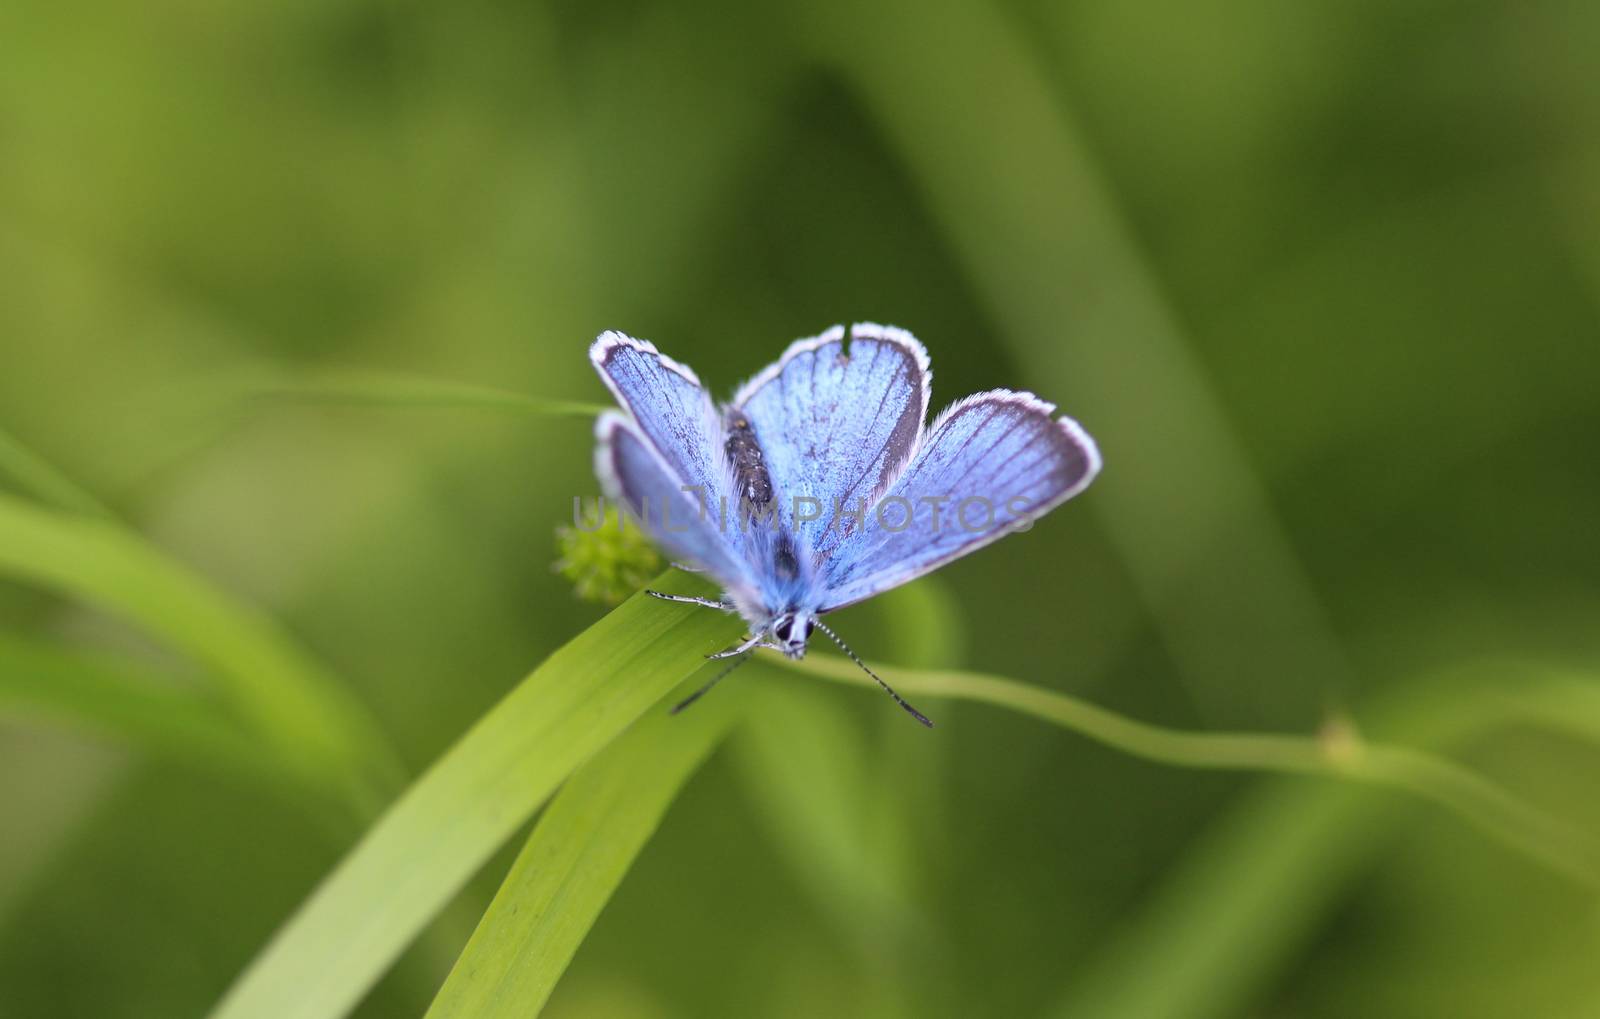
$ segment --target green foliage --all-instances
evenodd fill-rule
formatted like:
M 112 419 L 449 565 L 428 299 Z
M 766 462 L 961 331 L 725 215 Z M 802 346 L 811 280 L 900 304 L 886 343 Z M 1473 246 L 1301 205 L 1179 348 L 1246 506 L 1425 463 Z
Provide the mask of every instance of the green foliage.
M 235 984 L 213 1015 L 218 1019 L 335 1017 L 345 1014 L 454 894 L 577 766 L 602 749 L 701 663 L 703 655 L 734 634 L 735 625 L 726 618 L 640 595 L 557 651 L 482 719 L 390 808 Z M 684 585 L 667 579 L 661 589 L 675 592 Z
M 432 1015 L 525 1015 L 542 1005 L 598 914 L 687 777 L 731 722 L 739 694 L 711 699 L 715 705 L 683 726 L 660 714 L 619 739 L 623 728 L 700 664 L 697 654 L 733 631 L 726 617 L 636 597 L 558 652 L 483 720 L 393 807 L 252 966 L 215 1013 L 221 1019 L 266 1015 L 333 1017 L 343 1015 L 468 876 L 496 849 L 578 761 L 614 740 L 616 744 L 575 775 L 538 824 L 435 1002 Z M 1335 746 L 1317 737 L 1177 733 L 1123 718 L 1070 698 L 993 677 L 913 670 L 885 670 L 904 692 L 978 700 L 1054 722 L 1141 757 L 1181 766 L 1315 774 L 1401 788 L 1455 810 L 1499 839 L 1591 887 L 1600 884 L 1600 854 L 1591 838 L 1571 831 L 1469 772 L 1419 751 L 1374 745 Z M 781 778 L 853 766 L 865 756 L 829 712 L 807 718 L 804 702 L 770 697 L 745 722 L 755 727 L 748 746 L 781 751 L 752 761 L 749 771 L 765 777 L 757 790 L 786 842 L 808 848 L 797 860 L 832 902 L 842 889 L 852 908 L 839 925 L 862 939 L 862 950 L 880 954 L 913 937 L 920 923 L 900 872 L 874 872 L 855 857 L 863 815 L 847 819 L 867 777 L 824 783 L 825 796 Z M 868 687 L 849 661 L 810 657 L 803 671 Z M 1361 801 L 1342 791 L 1328 798 L 1332 819 Z M 663 577 L 662 589 L 680 592 L 684 585 Z M 786 742 L 779 733 L 789 729 L 804 737 Z
M 391 753 L 357 701 L 269 620 L 229 600 L 217 589 L 109 520 L 58 514 L 0 495 L 0 572 L 54 589 L 121 616 L 202 666 L 222 699 L 290 769 L 348 799 L 359 812 L 369 812 L 397 778 L 397 768 Z
M 14 0 L 0 14 L 0 1014 L 165 1019 L 218 1007 L 275 1016 L 538 1010 L 559 1019 L 691 1016 L 1562 1017 L 1593 1011 L 1600 656 L 1598 609 L 1600 301 L 1600 8 L 1567 0 L 1522 4 L 1178 3 L 447 4 L 72 5 Z M 855 318 L 902 324 L 927 342 L 937 375 L 932 407 L 994 385 L 1033 389 L 1100 439 L 1108 469 L 1083 500 L 925 581 L 841 613 L 837 629 L 940 724 L 923 732 L 837 659 L 754 663 L 681 718 L 662 711 L 738 624 L 715 614 L 632 600 L 607 615 L 572 591 L 630 595 L 655 572 L 646 546 L 550 535 L 595 497 L 589 418 L 609 402 L 582 349 L 604 327 L 652 338 L 724 395 L 794 338 Z
M 392 806 L 234 986 L 214 1014 L 222 1019 L 255 1016 L 337 1017 L 346 1014 L 469 878 L 572 770 L 593 756 L 545 813 L 434 1002 L 436 1015 L 526 1014 L 538 1010 L 684 781 L 734 719 L 740 693 L 715 698 L 685 725 L 660 714 L 621 737 L 634 719 L 699 667 L 700 656 L 736 632 L 730 618 L 638 595 L 557 652 L 483 719 Z M 1126 719 L 1075 699 L 1002 679 L 962 673 L 885 669 L 886 677 L 907 694 L 968 698 L 1036 715 L 1138 756 L 1181 766 L 1321 774 L 1395 786 L 1434 799 L 1520 849 L 1590 883 L 1600 881 L 1594 845 L 1471 773 L 1420 752 L 1367 744 L 1348 732 L 1338 740 L 1243 734 L 1181 734 Z M 852 765 L 866 756 L 839 718 L 770 693 L 752 719 L 748 768 L 785 844 L 807 848 L 795 861 L 831 903 L 842 888 L 853 909 L 838 920 L 870 954 L 910 939 L 920 924 L 902 873 L 861 867 L 863 808 L 851 805 L 866 777 L 823 782 L 820 797 L 805 776 Z M 232 724 L 178 695 L 133 692 L 112 667 L 50 649 L 0 641 L 0 673 L 12 677 L 3 701 L 192 756 L 191 764 L 236 763 L 224 734 Z M 26 575 L 117 604 L 123 585 L 97 579 L 116 565 L 178 604 L 208 605 L 171 566 L 107 524 L 58 519 L 17 504 L 0 522 L 13 550 L 43 545 L 80 570 L 44 571 L 36 558 L 14 552 L 7 562 Z M 810 657 L 804 670 L 870 687 L 849 662 Z M 928 624 L 939 602 L 897 599 Z M 1340 793 L 1322 820 L 1360 802 Z M 1165 1014 L 1169 1007 L 1145 1001 L 1127 1014 Z M 684 590 L 684 579 L 668 575 L 657 582 L 666 591 Z M 137 615 L 160 633 L 162 616 Z M 910 1005 L 883 1000 L 878 1007 L 901 1012 Z
M 342 373 L 328 375 L 313 381 L 262 388 L 259 394 L 263 399 L 336 405 L 417 408 L 450 408 L 491 410 L 541 416 L 565 416 L 591 418 L 606 407 L 582 402 L 540 399 L 490 387 L 444 381 L 427 378 L 375 373 Z
M 745 700 L 735 689 L 681 719 L 659 712 L 637 725 L 573 775 L 539 821 L 427 1013 L 430 1018 L 525 1016 L 538 1013 L 610 896 L 665 815 L 678 791 L 726 732 Z
M 1312 736 L 1299 737 L 1251 733 L 1183 733 L 1132 720 L 1071 697 L 1002 678 L 962 672 L 884 668 L 879 671 L 891 685 L 905 693 L 969 699 L 1016 710 L 1083 734 L 1127 754 L 1179 767 L 1276 772 L 1342 778 L 1408 791 L 1456 812 L 1491 835 L 1586 884 L 1600 888 L 1600 842 L 1519 802 L 1517 798 L 1446 760 L 1406 748 L 1373 744 L 1360 738 L 1345 723 Z M 813 657 L 798 667 L 815 675 L 863 686 L 873 683 L 846 660 Z M 1452 703 L 1437 712 L 1460 711 L 1460 703 Z M 1460 702 L 1461 693 L 1452 691 L 1450 701 Z
M 231 774 L 277 782 L 292 778 L 294 772 L 265 758 L 246 729 L 195 692 L 174 685 L 145 666 L 105 656 L 92 655 L 0 633 L 0 716 L 78 728 L 199 769 L 222 769 Z

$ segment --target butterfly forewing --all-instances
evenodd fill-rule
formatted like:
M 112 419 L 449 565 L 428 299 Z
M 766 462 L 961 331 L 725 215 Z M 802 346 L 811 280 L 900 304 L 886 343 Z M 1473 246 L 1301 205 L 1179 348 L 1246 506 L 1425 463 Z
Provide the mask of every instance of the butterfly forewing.
M 931 428 L 916 455 L 852 535 L 836 546 L 822 569 L 826 589 L 819 609 L 829 611 L 893 588 L 1002 537 L 1083 490 L 1099 469 L 1101 459 L 1091 438 L 1069 418 L 1053 419 L 1053 406 L 1029 394 L 1001 391 L 979 394 L 954 404 Z
M 920 343 L 902 330 L 861 323 L 850 328 L 848 351 L 844 327 L 836 327 L 817 337 L 793 343 L 776 363 L 752 379 L 734 397 L 733 408 L 746 416 L 754 428 L 784 519 L 791 523 L 802 548 L 821 557 L 848 531 L 835 520 L 835 509 L 872 501 L 903 469 L 919 442 L 932 383 L 926 352 Z
M 589 355 L 598 372 L 637 425 L 639 433 L 652 445 L 683 484 L 700 489 L 708 505 L 715 507 L 719 496 L 725 495 L 728 474 L 721 452 L 721 426 L 715 408 L 693 371 L 658 352 L 652 344 L 613 331 L 601 335 L 592 346 Z
M 606 412 L 597 421 L 596 471 L 608 496 L 628 511 L 660 547 L 676 558 L 708 569 L 740 602 L 754 603 L 759 585 L 745 557 L 730 539 L 738 530 L 721 527 L 715 509 L 703 513 L 699 499 L 683 490 L 683 481 L 641 432 L 636 424 L 617 412 Z

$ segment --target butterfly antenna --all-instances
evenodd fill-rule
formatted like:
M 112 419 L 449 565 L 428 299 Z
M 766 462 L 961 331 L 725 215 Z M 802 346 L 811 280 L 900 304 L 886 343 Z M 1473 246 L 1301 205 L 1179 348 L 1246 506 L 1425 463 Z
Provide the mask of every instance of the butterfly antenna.
M 696 691 L 670 709 L 669 714 L 677 715 L 689 707 L 709 691 L 723 679 L 753 657 L 752 653 L 746 653 L 734 659 L 729 665 L 727 665 Z
M 868 675 L 902 708 L 923 725 L 933 729 L 934 723 L 905 700 L 887 683 L 864 663 L 860 657 L 830 628 L 818 619 L 815 624 L 859 667 Z

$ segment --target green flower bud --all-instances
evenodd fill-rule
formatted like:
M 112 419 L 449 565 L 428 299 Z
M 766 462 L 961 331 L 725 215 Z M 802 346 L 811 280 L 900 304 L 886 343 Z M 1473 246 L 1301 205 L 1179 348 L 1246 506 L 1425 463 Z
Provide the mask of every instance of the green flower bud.
M 556 533 L 559 556 L 553 568 L 573 583 L 576 595 L 582 600 L 614 605 L 639 590 L 663 568 L 661 558 L 635 522 L 621 522 L 615 507 L 607 504 L 605 523 L 591 531 L 569 526 L 558 527 Z

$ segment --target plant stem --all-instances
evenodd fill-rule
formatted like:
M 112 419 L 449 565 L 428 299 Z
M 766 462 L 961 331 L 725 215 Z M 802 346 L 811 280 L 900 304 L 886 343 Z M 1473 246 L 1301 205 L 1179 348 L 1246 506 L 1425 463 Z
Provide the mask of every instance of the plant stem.
M 1600 889 L 1600 849 L 1590 837 L 1527 805 L 1488 780 L 1447 759 L 1420 750 L 1365 742 L 1349 725 L 1330 725 L 1318 736 L 1231 732 L 1197 733 L 1170 729 L 1127 718 L 1074 697 L 1004 678 L 963 671 L 880 669 L 887 680 L 901 692 L 974 701 L 1007 708 L 1050 722 L 1133 756 L 1179 767 L 1302 774 L 1359 781 L 1406 791 L 1449 809 L 1507 845 L 1594 888 Z M 825 678 L 865 687 L 873 684 L 849 662 L 824 655 L 812 655 L 792 667 Z

